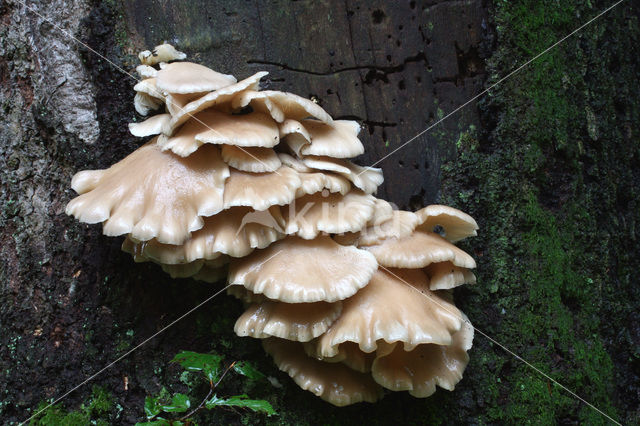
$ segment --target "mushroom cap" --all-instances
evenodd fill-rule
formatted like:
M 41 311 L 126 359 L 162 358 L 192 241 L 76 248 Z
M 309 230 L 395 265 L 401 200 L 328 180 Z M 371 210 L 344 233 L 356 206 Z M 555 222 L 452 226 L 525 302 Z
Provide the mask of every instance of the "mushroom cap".
M 447 262 L 443 262 L 433 263 L 427 266 L 424 270 L 430 278 L 430 290 L 441 290 L 450 289 L 463 284 L 476 284 L 476 277 L 469 269 L 457 266 L 448 260 Z
M 367 222 L 372 217 L 375 203 L 375 198 L 360 191 L 356 190 L 343 195 L 339 193 L 319 192 L 298 198 L 287 207 L 283 208 L 283 212 L 286 222 L 285 233 L 290 234 L 295 234 L 305 239 L 315 238 L 320 232 L 331 233 L 339 233 L 359 231 Z
M 466 268 L 475 268 L 476 264 L 473 258 L 465 252 L 435 233 L 417 230 L 408 236 L 401 238 L 386 239 L 375 245 L 364 247 L 375 256 L 380 265 L 396 268 L 423 268 L 432 263 L 451 261 L 454 265 Z
M 300 152 L 301 148 L 310 143 L 311 136 L 305 127 L 299 121 L 291 119 L 286 119 L 281 123 L 279 123 L 279 131 L 281 140 L 285 141 L 290 150 L 295 153 L 299 157 L 303 156 Z
M 157 70 L 151 66 L 142 64 L 136 67 L 136 71 L 140 76 L 143 79 L 155 78 L 157 75 Z
M 262 294 L 271 299 L 275 299 L 288 303 L 306 303 L 322 301 L 334 302 L 351 296 L 368 283 L 377 267 L 375 260 L 368 252 L 353 247 L 341 246 L 326 236 L 320 236 L 312 241 L 290 236 L 262 250 L 256 251 L 245 258 L 232 260 L 229 273 L 229 283 L 243 285 L 252 292 Z
M 326 172 L 324 173 L 319 172 L 315 173 L 309 172 L 299 172 L 299 176 L 301 180 L 301 185 L 296 194 L 296 199 L 308 194 L 314 194 L 322 191 L 325 189 L 332 193 L 339 193 L 343 195 L 347 194 L 351 188 L 351 183 L 346 179 L 341 176 Z
M 134 97 L 134 107 L 136 111 L 140 114 L 144 116 L 148 115 L 152 111 L 159 109 L 163 105 L 164 101 L 161 99 L 154 97 L 142 92 L 138 92 Z
M 168 136 L 172 135 L 178 127 L 188 120 L 193 115 L 210 108 L 223 109 L 227 112 L 231 111 L 230 101 L 241 92 L 250 89 L 258 89 L 260 79 L 268 74 L 268 72 L 259 72 L 251 76 L 234 84 L 231 84 L 209 93 L 187 104 L 174 115 L 171 121 L 166 127 L 164 131 Z
M 384 180 L 381 169 L 368 167 L 361 167 L 347 160 L 334 158 L 323 156 L 305 156 L 302 160 L 305 165 L 313 169 L 332 171 L 343 176 L 348 179 L 358 188 L 369 194 L 374 193 Z
M 452 242 L 456 242 L 468 237 L 477 235 L 478 226 L 475 220 L 469 215 L 457 209 L 448 206 L 440 205 L 430 205 L 417 211 L 416 215 L 420 218 L 421 224 L 418 228 L 426 231 L 433 232 L 436 226 L 441 226 L 444 230 L 444 238 Z
M 360 130 L 360 126 L 356 121 L 344 120 L 336 120 L 329 124 L 316 120 L 307 119 L 301 122 L 308 132 L 310 138 L 308 142 L 300 148 L 300 154 L 305 156 L 309 155 L 314 156 L 326 156 L 334 158 L 349 158 L 364 154 L 364 147 L 357 136 Z
M 235 324 L 234 330 L 238 336 L 248 336 L 256 338 L 277 337 L 295 341 L 306 342 L 324 333 L 340 314 L 342 309 L 342 303 L 338 301 L 333 303 L 322 302 L 293 304 L 270 300 L 265 300 L 253 304 L 239 317 Z
M 284 153 L 279 152 L 278 155 L 282 163 L 294 169 L 299 172 L 308 173 L 313 173 L 318 171 L 314 170 L 307 166 L 299 159 L 291 155 Z
M 167 65 L 157 73 L 156 77 L 157 81 L 156 84 L 159 89 L 169 93 L 184 94 L 215 91 L 237 82 L 236 78 L 231 75 L 227 75 L 216 72 L 205 66 L 199 64 L 188 62 L 175 62 Z
M 206 95 L 211 92 L 199 92 L 195 93 L 180 94 L 176 93 L 168 93 L 165 98 L 166 107 L 168 112 L 173 116 L 179 115 L 186 105 Z
M 364 401 L 369 402 L 375 402 L 383 397 L 382 388 L 374 382 L 370 375 L 360 373 L 338 363 L 327 363 L 310 358 L 305 354 L 302 343 L 273 338 L 262 340 L 265 351 L 271 355 L 280 370 L 287 373 L 302 389 L 307 390 L 324 400 L 336 406 L 344 406 Z
M 383 344 L 379 353 L 372 365 L 372 375 L 376 382 L 388 389 L 395 391 L 401 391 L 408 390 L 412 396 L 420 398 L 428 397 L 434 393 L 436 385 L 448 390 L 452 391 L 460 380 L 469 360 L 467 352 L 472 346 L 473 334 L 473 328 L 463 314 L 464 320 L 461 329 L 452 336 L 451 345 L 422 344 L 410 351 L 405 351 L 400 344 Z
M 257 111 L 270 114 L 277 122 L 282 123 L 287 119 L 300 120 L 311 117 L 329 123 L 333 122 L 331 116 L 315 102 L 289 92 L 271 91 L 256 91 L 248 90 L 235 97 L 232 101 L 232 108 L 237 109 L 241 109 L 251 105 Z
M 405 238 L 412 234 L 419 223 L 419 218 L 412 212 L 397 210 L 393 210 L 390 218 L 382 221 L 366 228 L 361 231 L 358 241 L 358 246 L 370 246 L 379 244 L 388 239 Z
M 256 210 L 265 210 L 274 205 L 282 205 L 290 203 L 295 198 L 297 190 L 301 186 L 301 181 L 296 171 L 286 166 L 282 166 L 272 173 L 267 172 L 261 173 L 252 173 L 231 169 L 229 178 L 227 180 L 224 190 L 224 204 L 225 208 L 229 208 L 233 206 L 249 206 Z
M 189 156 L 204 144 L 223 144 L 247 147 L 274 147 L 279 141 L 278 131 L 274 121 L 267 116 L 257 113 L 242 115 L 235 115 L 227 114 L 211 109 L 199 112 L 188 121 L 171 137 L 164 135 L 160 137 L 158 142 L 164 150 L 171 150 L 178 155 Z
M 155 65 L 161 62 L 169 62 L 175 60 L 182 60 L 186 58 L 186 54 L 177 50 L 171 45 L 167 43 L 165 43 L 155 47 L 152 52 L 147 50 L 140 52 L 139 57 L 141 63 L 148 66 L 151 65 Z
M 162 264 L 182 264 L 196 261 L 200 259 L 213 260 L 224 254 L 234 257 L 242 257 L 247 255 L 257 248 L 265 248 L 270 244 L 284 237 L 281 226 L 284 222 L 277 207 L 266 211 L 256 212 L 247 207 L 234 207 L 223 211 L 213 216 L 204 218 L 204 226 L 192 234 L 191 238 L 181 245 L 163 244 L 156 240 L 127 243 L 127 252 L 144 257 Z
M 405 349 L 409 350 L 422 343 L 450 344 L 452 334 L 461 328 L 460 312 L 454 305 L 428 289 L 428 277 L 420 270 L 377 270 L 369 284 L 350 298 L 344 301 L 342 314 L 326 333 L 318 338 L 318 353 L 324 357 L 333 357 L 339 354 L 339 345 L 345 342 L 355 342 L 363 352 L 369 353 L 375 351 L 380 340 L 388 342 L 404 342 Z M 428 296 L 420 298 L 420 293 Z
M 138 137 L 145 137 L 160 134 L 164 125 L 169 122 L 171 117 L 170 114 L 157 114 L 141 122 L 137 123 L 129 123 L 128 127 L 131 134 Z
M 339 345 L 337 355 L 330 357 L 324 357 L 320 354 L 318 344 L 318 339 L 316 339 L 304 343 L 304 349 L 308 356 L 326 362 L 334 363 L 339 362 L 354 370 L 363 373 L 371 372 L 371 368 L 376 355 L 375 352 L 369 353 L 362 352 L 356 342 L 345 342 Z
M 136 240 L 145 241 L 155 238 L 162 243 L 181 244 L 194 232 L 203 226 L 202 216 L 210 216 L 222 210 L 224 183 L 229 175 L 229 169 L 221 159 L 219 149 L 211 145 L 186 159 L 160 150 L 155 141 L 151 141 L 108 169 L 79 172 L 72 180 L 72 188 L 82 194 L 69 202 L 65 211 L 82 222 L 89 223 L 105 222 L 103 229 L 104 235 L 115 236 L 129 233 Z
M 282 164 L 279 157 L 273 149 L 260 147 L 246 147 L 244 148 L 232 145 L 222 145 L 221 152 L 223 160 L 230 166 L 238 170 L 255 173 L 269 172 L 273 172 L 279 168 Z

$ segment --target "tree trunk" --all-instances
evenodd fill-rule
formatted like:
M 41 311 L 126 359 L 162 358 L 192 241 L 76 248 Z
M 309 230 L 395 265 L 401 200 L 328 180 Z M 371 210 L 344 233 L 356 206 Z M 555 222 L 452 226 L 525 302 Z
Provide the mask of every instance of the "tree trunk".
M 384 168 L 385 180 L 377 195 L 407 210 L 442 201 L 471 213 L 481 225 L 480 237 L 465 244 L 479 261 L 477 286 L 455 292 L 458 304 L 476 326 L 619 421 L 638 421 L 640 330 L 638 326 L 638 228 L 640 67 L 634 50 L 638 42 L 638 4 L 626 2 L 478 100 L 475 95 L 609 6 L 598 1 L 578 6 L 569 1 L 489 5 L 484 1 L 175 1 L 147 0 L 92 2 L 87 0 L 15 1 L 0 2 L 0 99 L 3 114 L 0 141 L 2 264 L 0 272 L 0 363 L 5 379 L 0 382 L 0 416 L 8 423 L 27 419 L 39 403 L 61 396 L 211 295 L 217 288 L 190 280 L 172 280 L 155 265 L 134 263 L 120 248 L 121 238 L 102 237 L 100 227 L 82 225 L 64 214 L 64 206 L 74 196 L 68 185 L 75 171 L 108 167 L 143 143 L 128 133 L 126 124 L 140 119 L 132 107 L 136 54 L 166 40 L 188 54 L 189 59 L 240 79 L 266 69 L 265 87 L 315 98 L 333 117 L 359 120 L 366 152 L 357 162 Z M 251 396 L 271 400 L 284 423 L 360 423 L 364 418 L 384 423 L 485 423 L 597 421 L 603 417 L 477 334 L 469 366 L 455 392 L 440 390 L 424 401 L 399 392 L 374 405 L 360 404 L 344 410 L 330 406 L 301 390 L 274 367 L 256 340 L 236 338 L 232 326 L 243 307 L 221 294 L 66 397 L 61 404 L 73 411 L 90 398 L 92 385 L 99 385 L 112 395 L 113 406 L 105 416 L 112 423 L 130 424 L 144 419 L 144 395 L 157 394 L 163 386 L 180 390 L 179 369 L 168 361 L 180 350 L 213 351 L 233 360 L 248 359 L 285 385 L 282 389 L 254 388 Z M 266 418 L 255 413 L 209 412 L 206 423 L 264 423 Z M 245 392 L 241 377 L 226 381 L 223 390 Z

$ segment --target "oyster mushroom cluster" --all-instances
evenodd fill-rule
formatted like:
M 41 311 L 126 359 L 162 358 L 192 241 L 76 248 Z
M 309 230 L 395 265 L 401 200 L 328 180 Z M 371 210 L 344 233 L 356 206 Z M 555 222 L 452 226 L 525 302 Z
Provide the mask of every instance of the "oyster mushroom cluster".
M 173 277 L 190 277 L 212 283 L 227 277 L 230 294 L 242 300 L 247 308 L 234 325 L 236 334 L 260 339 L 280 369 L 288 373 L 298 385 L 337 406 L 381 399 L 384 388 L 425 398 L 433 393 L 436 385 L 451 390 L 462 377 L 474 331 L 464 314 L 456 308 L 449 289 L 474 280 L 475 261 L 452 243 L 476 234 L 477 225 L 470 216 L 447 206 L 432 205 L 416 212 L 394 210 L 389 203 L 372 195 L 383 180 L 381 169 L 361 167 L 348 160 L 364 152 L 357 121 L 335 120 L 314 101 L 286 92 L 259 89 L 260 80 L 268 73 L 262 71 L 241 81 L 198 64 L 180 61 L 187 56 L 166 44 L 140 54 L 142 64 L 136 69 L 142 79 L 135 87 L 134 107 L 142 115 L 156 114 L 128 127 L 135 136 L 152 138 L 141 147 L 107 170 L 80 171 L 72 178 L 72 188 L 80 195 L 68 203 L 66 212 L 84 223 L 102 223 L 105 235 L 125 237 L 122 248 L 139 262 L 154 261 Z

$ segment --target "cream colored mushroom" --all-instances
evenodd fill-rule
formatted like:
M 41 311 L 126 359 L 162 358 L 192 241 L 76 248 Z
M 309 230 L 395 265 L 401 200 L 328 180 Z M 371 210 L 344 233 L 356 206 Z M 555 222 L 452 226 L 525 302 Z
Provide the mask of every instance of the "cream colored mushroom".
M 333 357 L 339 354 L 339 346 L 345 342 L 355 342 L 364 353 L 371 353 L 377 349 L 379 341 L 394 342 L 403 342 L 405 350 L 410 350 L 422 343 L 451 344 L 452 334 L 461 328 L 460 312 L 456 307 L 428 289 L 428 277 L 420 270 L 378 270 L 367 285 L 353 296 L 343 302 L 343 312 L 337 321 L 318 340 L 318 354 L 323 357 Z
M 294 94 L 286 92 L 274 91 L 247 91 L 240 94 L 232 100 L 232 108 L 237 109 L 241 109 L 250 105 L 257 111 L 270 114 L 277 122 L 282 123 L 287 119 L 300 120 L 312 117 L 331 124 L 333 120 L 329 114 L 317 104 L 310 100 Z
M 257 113 L 242 115 L 231 115 L 211 109 L 198 112 L 178 130 L 173 136 L 161 135 L 158 141 L 163 150 L 171 150 L 178 155 L 189 156 L 204 144 L 212 144 L 221 145 L 225 144 L 246 147 L 265 147 L 270 148 L 278 144 L 279 140 L 277 126 L 270 117 Z
M 347 160 L 334 158 L 323 156 L 307 156 L 302 159 L 303 163 L 307 166 L 313 169 L 320 170 L 332 171 L 343 176 L 348 179 L 358 188 L 369 194 L 373 194 L 384 181 L 381 169 L 359 166 Z
M 465 268 L 475 268 L 476 264 L 473 258 L 465 252 L 435 233 L 416 230 L 407 237 L 386 239 L 375 245 L 364 247 L 375 256 L 378 262 L 385 267 L 402 268 L 423 268 L 432 263 L 451 261 L 454 265 Z
M 331 193 L 338 193 L 345 195 L 349 192 L 352 187 L 350 182 L 341 176 L 330 173 L 299 172 L 298 176 L 301 178 L 301 185 L 298 189 L 296 195 L 296 199 L 308 194 L 313 194 L 327 190 Z
M 247 255 L 257 248 L 265 248 L 270 244 L 284 237 L 282 232 L 283 219 L 279 210 L 275 207 L 266 211 L 256 212 L 252 209 L 247 207 L 234 207 L 223 211 L 213 216 L 204 218 L 204 227 L 194 232 L 191 238 L 181 245 L 163 244 L 155 240 L 140 242 L 129 241 L 122 249 L 133 254 L 139 256 L 164 264 L 181 264 L 193 262 L 201 259 L 212 260 L 224 254 L 234 257 L 242 257 Z
M 155 65 L 161 62 L 169 62 L 175 60 L 182 60 L 186 58 L 186 54 L 177 50 L 170 44 L 165 43 L 155 47 L 152 52 L 148 50 L 140 52 L 139 57 L 142 64 L 150 66 L 151 65 Z
M 323 357 L 320 353 L 318 343 L 318 339 L 316 339 L 304 343 L 304 348 L 307 355 L 320 361 L 334 363 L 339 362 L 354 370 L 363 373 L 371 372 L 371 368 L 376 356 L 376 352 L 367 353 L 363 352 L 355 342 L 345 342 L 338 345 L 337 354 L 332 357 Z
M 128 125 L 130 133 L 134 136 L 140 137 L 144 137 L 156 135 L 160 134 L 164 125 L 170 120 L 170 114 L 157 114 L 141 122 L 137 123 L 131 123 Z
M 286 166 L 282 166 L 273 172 L 256 173 L 252 173 L 231 169 L 230 176 L 225 185 L 224 198 L 224 205 L 226 209 L 235 206 L 249 206 L 256 210 L 265 210 L 274 205 L 284 205 L 289 203 L 295 198 L 297 190 L 301 185 L 301 181 L 296 171 Z
M 283 214 L 286 222 L 285 233 L 290 234 L 295 234 L 305 239 L 315 238 L 320 232 L 331 233 L 342 233 L 360 230 L 371 218 L 374 210 L 375 200 L 373 196 L 365 194 L 361 191 L 355 190 L 343 195 L 339 193 L 332 194 L 320 192 L 298 198 L 291 204 L 283 209 Z
M 215 91 L 238 82 L 232 75 L 221 74 L 205 66 L 189 62 L 176 62 L 167 65 L 156 74 L 156 85 L 159 89 L 168 93 L 187 94 Z
M 221 88 L 207 94 L 185 105 L 174 114 L 171 121 L 162 132 L 170 136 L 185 122 L 192 116 L 209 108 L 213 108 L 228 113 L 232 112 L 230 103 L 233 98 L 244 91 L 258 88 L 260 79 L 268 74 L 267 72 L 259 72 L 248 78 L 227 86 Z
M 282 164 L 278 156 L 274 150 L 270 148 L 256 147 L 239 147 L 232 145 L 222 145 L 221 153 L 224 161 L 230 166 L 241 171 L 256 173 L 269 172 L 273 172 L 279 168 Z
M 287 373 L 302 389 L 307 390 L 324 400 L 336 406 L 345 406 L 365 401 L 374 402 L 382 398 L 382 388 L 374 382 L 370 375 L 357 372 L 339 363 L 325 363 L 309 357 L 305 354 L 302 343 L 273 338 L 262 340 L 265 351 L 271 355 L 279 369 Z
M 434 263 L 427 266 L 424 270 L 430 278 L 430 290 L 439 290 L 450 289 L 463 284 L 472 284 L 476 283 L 476 277 L 469 269 L 457 266 L 450 261 Z
M 340 314 L 342 307 L 342 302 L 331 303 L 323 302 L 293 304 L 270 300 L 265 300 L 253 304 L 239 317 L 235 324 L 234 330 L 238 336 L 248 336 L 256 338 L 277 337 L 295 341 L 306 342 L 324 333 Z
M 421 224 L 417 229 L 433 232 L 438 225 L 445 231 L 443 237 L 452 242 L 456 242 L 468 237 L 477 235 L 478 226 L 475 220 L 467 214 L 457 209 L 448 206 L 440 205 L 430 205 L 416 212 L 416 215 L 420 218 Z
M 194 232 L 203 226 L 202 216 L 210 216 L 222 210 L 224 183 L 229 175 L 229 169 L 222 160 L 218 147 L 210 146 L 187 158 L 182 158 L 170 153 L 162 152 L 152 140 L 107 170 L 85 171 L 76 174 L 72 180 L 72 188 L 82 194 L 69 202 L 65 211 L 85 223 L 104 223 L 103 232 L 107 235 L 114 236 L 130 233 L 133 238 L 144 241 L 154 238 L 161 242 L 169 244 L 182 244 Z
M 297 237 L 288 237 L 271 245 L 265 249 L 256 251 L 245 258 L 232 260 L 229 272 L 229 283 L 243 285 L 254 293 L 262 294 L 271 299 L 275 299 L 288 303 L 306 303 L 322 301 L 333 302 L 350 297 L 367 284 L 377 268 L 376 260 L 368 252 L 352 247 L 341 246 L 325 235 L 312 240 L 304 240 Z
M 461 329 L 453 335 L 451 345 L 422 344 L 410 351 L 405 351 L 401 344 L 381 344 L 375 360 L 372 366 L 372 375 L 376 382 L 384 387 L 393 391 L 408 391 L 413 397 L 424 398 L 430 396 L 435 392 L 437 385 L 450 391 L 454 390 L 455 386 L 461 379 L 469 359 L 467 352 L 472 347 L 473 333 L 473 328 L 466 317 L 462 314 L 464 320 Z

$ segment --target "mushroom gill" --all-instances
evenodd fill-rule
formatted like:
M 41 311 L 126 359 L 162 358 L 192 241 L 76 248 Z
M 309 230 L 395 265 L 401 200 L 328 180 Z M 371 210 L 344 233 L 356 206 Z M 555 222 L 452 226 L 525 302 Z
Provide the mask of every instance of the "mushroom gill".
M 167 43 L 140 54 L 141 64 L 136 70 L 142 79 L 135 87 L 134 109 L 147 119 L 129 125 L 132 135 L 153 138 L 118 163 L 105 170 L 81 171 L 72 178 L 72 187 L 79 195 L 68 203 L 66 212 L 84 223 L 102 223 L 105 235 L 126 236 L 122 248 L 137 262 L 153 261 L 174 278 L 191 278 L 212 283 L 227 277 L 228 293 L 244 301 L 246 311 L 237 319 L 234 330 L 240 336 L 263 339 L 263 345 L 280 369 L 290 375 L 298 385 L 334 405 L 342 406 L 364 401 L 373 402 L 383 397 L 383 390 L 406 391 L 419 398 L 432 394 L 436 385 L 451 390 L 461 378 L 472 342 L 473 327 L 454 303 L 449 289 L 475 281 L 473 258 L 452 243 L 476 234 L 477 224 L 471 217 L 449 206 L 431 205 L 415 212 L 394 210 L 389 203 L 373 196 L 383 181 L 382 170 L 357 165 L 350 159 L 364 153 L 357 121 L 335 120 L 318 103 L 291 93 L 259 88 L 264 71 L 240 80 L 198 64 L 182 61 L 187 57 Z

